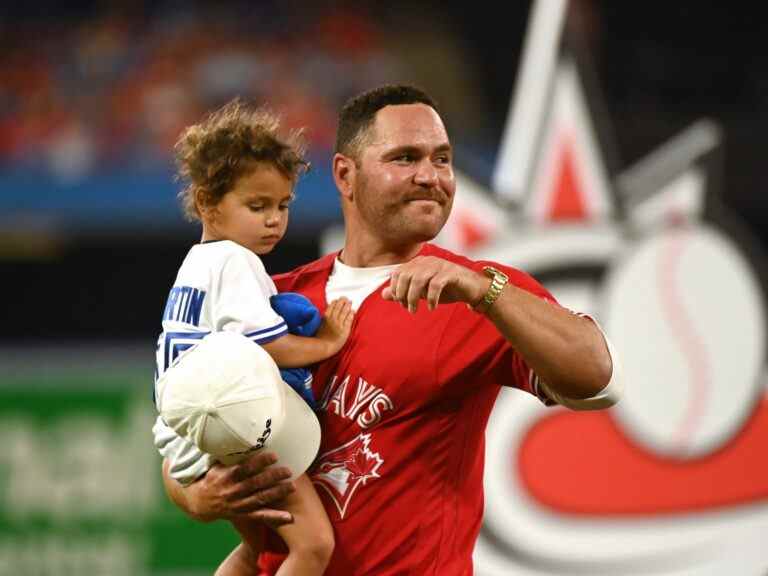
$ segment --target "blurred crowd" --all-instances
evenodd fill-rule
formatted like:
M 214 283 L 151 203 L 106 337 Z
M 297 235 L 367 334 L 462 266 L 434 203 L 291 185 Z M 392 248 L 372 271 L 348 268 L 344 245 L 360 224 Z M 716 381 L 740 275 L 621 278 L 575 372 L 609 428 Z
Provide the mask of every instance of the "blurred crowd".
M 62 177 L 77 177 L 118 162 L 138 166 L 168 161 L 173 144 L 182 127 L 235 96 L 270 105 L 282 113 L 287 126 L 308 126 L 311 145 L 322 147 L 332 146 L 337 108 L 347 97 L 372 85 L 399 77 L 398 62 L 382 49 L 382 36 L 374 17 L 364 9 L 313 10 L 310 2 L 262 2 L 225 4 L 213 3 L 164 4 L 159 7 L 134 9 L 97 8 L 75 18 L 25 18 L 0 22 L 0 167 L 48 168 Z

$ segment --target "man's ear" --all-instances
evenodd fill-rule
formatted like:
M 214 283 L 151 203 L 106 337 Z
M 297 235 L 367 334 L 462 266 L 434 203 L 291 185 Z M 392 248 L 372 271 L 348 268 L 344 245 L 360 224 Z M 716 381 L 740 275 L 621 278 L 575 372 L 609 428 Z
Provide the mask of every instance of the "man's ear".
M 350 201 L 354 201 L 353 194 L 354 186 L 357 175 L 357 167 L 355 161 L 350 157 L 337 153 L 333 157 L 332 163 L 333 175 L 336 186 L 342 197 Z

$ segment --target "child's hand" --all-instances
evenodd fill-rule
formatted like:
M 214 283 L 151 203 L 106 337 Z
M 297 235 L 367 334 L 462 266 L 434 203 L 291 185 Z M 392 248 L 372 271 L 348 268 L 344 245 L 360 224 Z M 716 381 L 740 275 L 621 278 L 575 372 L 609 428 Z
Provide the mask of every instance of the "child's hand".
M 317 332 L 316 337 L 326 341 L 329 346 L 329 355 L 334 355 L 341 349 L 348 339 L 351 329 L 354 316 L 354 312 L 351 306 L 351 301 L 346 298 L 340 298 L 331 302 L 326 309 L 322 324 Z

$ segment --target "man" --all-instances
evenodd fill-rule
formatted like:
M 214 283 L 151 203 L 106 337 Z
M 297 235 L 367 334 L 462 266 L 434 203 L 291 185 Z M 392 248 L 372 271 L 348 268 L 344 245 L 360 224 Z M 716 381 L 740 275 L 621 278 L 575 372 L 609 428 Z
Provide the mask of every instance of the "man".
M 480 528 L 483 506 L 482 485 L 485 425 L 502 384 L 537 395 L 546 404 L 558 403 L 577 409 L 604 408 L 616 402 L 621 384 L 606 340 L 594 322 L 560 307 L 546 290 L 525 273 L 494 263 L 474 262 L 429 244 L 448 219 L 455 191 L 452 148 L 435 104 L 427 94 L 408 86 L 385 86 L 353 98 L 341 111 L 333 169 L 345 219 L 346 233 L 344 249 L 276 279 L 278 290 L 304 293 L 323 311 L 328 302 L 344 294 L 357 311 L 352 333 L 341 353 L 317 366 L 315 377 L 323 439 L 311 475 L 334 526 L 336 546 L 327 574 L 472 574 L 471 553 Z M 220 469 L 184 491 L 166 478 L 171 498 L 191 514 L 203 518 L 230 517 L 245 511 L 267 522 L 281 522 L 278 511 L 258 507 L 291 488 L 278 480 L 287 477 L 281 468 L 264 470 L 267 454 L 237 469 Z M 279 555 L 262 554 L 261 565 L 271 575 L 279 564 Z

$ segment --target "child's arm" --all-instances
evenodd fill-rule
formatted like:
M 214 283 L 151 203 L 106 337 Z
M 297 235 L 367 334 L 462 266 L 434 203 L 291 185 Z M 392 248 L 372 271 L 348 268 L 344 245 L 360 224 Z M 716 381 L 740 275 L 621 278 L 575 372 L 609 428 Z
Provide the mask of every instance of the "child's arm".
M 253 520 L 246 518 L 237 518 L 230 520 L 242 538 L 242 543 L 237 546 L 218 567 L 214 576 L 259 576 L 261 572 L 258 565 L 258 555 L 264 548 L 265 526 Z
M 333 530 L 324 509 L 310 480 L 305 474 L 295 479 L 296 491 L 284 501 L 284 509 L 293 515 L 294 522 L 275 529 L 288 548 L 288 553 L 274 576 L 320 576 L 324 573 L 334 548 Z M 234 525 L 243 540 L 220 565 L 214 576 L 258 576 L 262 573 L 258 566 L 258 556 L 264 546 L 264 538 L 263 525 L 246 518 L 233 520 Z
M 331 357 L 339 351 L 346 341 L 350 333 L 354 316 L 350 301 L 345 298 L 341 298 L 331 302 L 326 310 L 323 322 L 317 333 L 314 337 L 305 337 L 288 334 L 268 343 L 261 345 L 281 368 L 305 367 Z
M 296 491 L 285 499 L 285 510 L 290 512 L 294 519 L 294 523 L 284 525 L 274 529 L 289 548 L 289 553 L 275 576 L 314 575 L 322 575 L 330 559 L 334 546 L 333 530 L 324 508 L 308 476 L 304 473 L 295 480 Z

